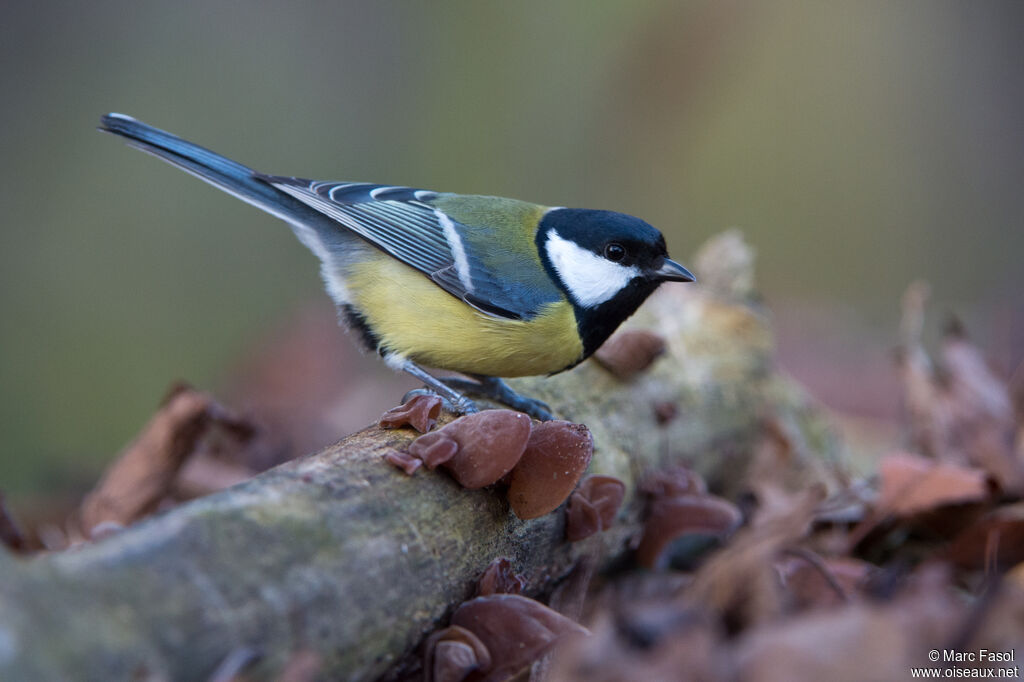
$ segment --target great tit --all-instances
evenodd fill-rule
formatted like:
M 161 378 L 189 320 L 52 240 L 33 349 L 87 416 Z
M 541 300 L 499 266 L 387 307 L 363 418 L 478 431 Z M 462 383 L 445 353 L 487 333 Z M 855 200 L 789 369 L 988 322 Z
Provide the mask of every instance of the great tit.
M 321 261 L 323 280 L 343 319 L 369 349 L 378 352 L 389 366 L 410 373 L 464 414 L 478 409 L 465 393 L 488 397 L 542 419 L 553 418 L 545 404 L 514 393 L 500 378 L 558 373 L 582 362 L 664 281 L 692 282 L 694 278 L 686 268 L 668 258 L 665 240 L 658 230 L 638 218 L 610 211 L 541 206 L 513 199 L 436 192 L 396 186 L 346 182 L 324 182 L 262 174 L 188 141 L 121 114 L 102 116 L 100 130 L 126 137 L 130 143 L 287 222 L 298 237 Z M 434 378 L 422 365 L 457 372 L 475 379 Z

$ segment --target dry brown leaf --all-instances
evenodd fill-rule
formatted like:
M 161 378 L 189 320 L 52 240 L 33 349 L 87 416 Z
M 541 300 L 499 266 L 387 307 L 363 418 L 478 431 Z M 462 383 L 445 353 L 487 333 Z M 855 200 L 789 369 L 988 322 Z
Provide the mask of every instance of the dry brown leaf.
M 846 603 L 856 594 L 865 583 L 875 567 L 858 559 L 847 557 L 838 557 L 822 559 L 810 553 L 790 552 L 785 558 L 776 564 L 783 586 L 794 607 L 799 610 L 811 608 L 833 607 Z
M 718 633 L 707 621 L 691 614 L 664 611 L 656 625 L 644 618 L 652 614 L 633 612 L 644 609 L 643 605 L 637 605 L 626 614 L 601 613 L 590 627 L 593 636 L 572 639 L 554 653 L 549 682 L 612 682 L 633 681 L 672 682 L 688 680 L 709 682 L 726 679 L 723 669 L 726 659 L 721 652 Z
M 1014 425 L 1014 410 L 1008 384 L 993 373 L 980 350 L 968 340 L 962 325 L 954 321 L 945 334 L 941 348 L 941 355 L 951 393 L 955 396 L 957 405 L 964 413 L 962 420 L 976 422 L 987 421 L 1006 427 Z
M 883 458 L 878 466 L 881 482 L 879 496 L 875 504 L 875 510 L 880 515 L 891 514 L 899 516 L 905 516 L 949 505 L 983 501 L 991 496 L 985 472 L 978 469 L 933 460 L 908 453 L 896 453 Z
M 784 510 L 776 508 L 771 516 L 765 516 L 758 526 L 746 526 L 733 535 L 728 544 L 713 554 L 696 572 L 693 582 L 684 595 L 686 602 L 717 614 L 733 628 L 750 627 L 777 617 L 783 610 L 782 592 L 778 576 L 773 567 L 782 550 L 793 545 L 807 534 L 820 495 L 815 491 L 810 491 L 794 499 Z
M 235 485 L 251 478 L 255 473 L 244 467 L 235 463 L 215 458 L 205 453 L 201 452 L 186 459 L 173 482 L 173 496 L 177 499 L 190 499 L 203 496 Z
M 968 340 L 961 325 L 955 321 L 948 329 L 941 346 L 939 368 L 932 363 L 921 341 L 928 290 L 926 284 L 914 283 L 904 296 L 902 343 L 899 366 L 901 371 L 910 436 L 915 449 L 926 455 L 948 462 L 973 465 L 984 469 L 1004 490 L 1024 495 L 1024 457 L 1013 449 L 1016 427 L 1013 401 L 1008 383 L 992 372 L 979 349 Z
M 1024 560 L 1024 502 L 994 510 L 961 532 L 953 541 L 946 553 L 946 557 L 959 567 L 970 569 L 983 569 L 989 572 L 1004 571 Z
M 127 525 L 153 511 L 168 494 L 172 483 L 184 461 L 196 451 L 200 442 L 214 426 L 224 427 L 240 439 L 249 439 L 255 431 L 251 425 L 222 408 L 210 395 L 183 385 L 174 389 L 157 412 L 144 427 L 140 434 L 108 469 L 97 486 L 86 498 L 81 509 L 81 525 L 87 536 L 93 527 L 106 521 Z
M 739 642 L 731 659 L 735 662 L 738 679 L 751 682 L 790 682 L 794 680 L 828 680 L 832 682 L 861 682 L 865 680 L 908 680 L 911 666 L 930 666 L 926 653 L 933 648 L 943 648 L 963 618 L 963 609 L 946 594 L 938 591 L 914 599 L 903 599 L 885 606 L 861 603 L 827 611 L 820 611 L 752 631 Z

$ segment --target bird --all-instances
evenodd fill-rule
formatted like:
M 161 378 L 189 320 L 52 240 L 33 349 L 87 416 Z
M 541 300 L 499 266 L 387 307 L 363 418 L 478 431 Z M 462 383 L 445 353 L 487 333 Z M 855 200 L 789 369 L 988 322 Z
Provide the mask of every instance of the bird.
M 288 223 L 298 239 L 318 257 L 326 290 L 338 309 L 339 317 L 367 350 L 378 353 L 390 368 L 408 373 L 445 400 L 454 413 L 469 414 L 480 409 L 469 396 L 487 398 L 545 421 L 554 418 L 550 406 L 514 391 L 503 378 L 554 374 L 573 368 L 588 357 L 664 282 L 695 282 L 688 269 L 669 258 L 663 233 L 639 218 L 608 210 L 550 207 L 509 198 L 449 193 L 364 182 L 330 182 L 263 174 L 198 145 L 121 113 L 102 115 L 99 130 L 125 138 L 128 144 L 151 154 Z M 455 372 L 462 376 L 435 377 L 424 367 Z

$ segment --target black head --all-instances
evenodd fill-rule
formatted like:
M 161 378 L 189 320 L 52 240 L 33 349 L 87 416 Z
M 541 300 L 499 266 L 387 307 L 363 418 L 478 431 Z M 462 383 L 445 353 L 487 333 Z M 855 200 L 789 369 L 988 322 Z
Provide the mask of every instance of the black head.
M 664 281 L 694 281 L 694 277 L 682 266 L 668 259 L 664 237 L 658 230 L 638 218 L 610 211 L 559 208 L 550 210 L 541 220 L 536 239 L 540 256 L 549 274 L 558 284 L 574 307 L 586 357 L 597 349 L 620 324 Z

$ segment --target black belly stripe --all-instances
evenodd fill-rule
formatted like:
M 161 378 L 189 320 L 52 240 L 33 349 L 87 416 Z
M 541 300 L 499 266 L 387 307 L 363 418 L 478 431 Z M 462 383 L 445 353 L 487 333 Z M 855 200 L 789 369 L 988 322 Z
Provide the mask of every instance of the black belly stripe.
M 352 305 L 347 304 L 340 306 L 339 311 L 349 329 L 353 330 L 356 334 L 360 342 L 366 350 L 372 351 L 381 352 L 381 339 L 376 335 L 363 315 Z

